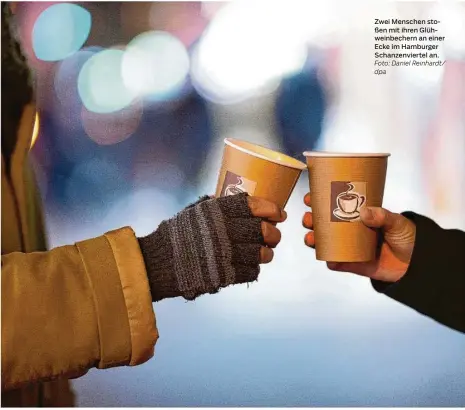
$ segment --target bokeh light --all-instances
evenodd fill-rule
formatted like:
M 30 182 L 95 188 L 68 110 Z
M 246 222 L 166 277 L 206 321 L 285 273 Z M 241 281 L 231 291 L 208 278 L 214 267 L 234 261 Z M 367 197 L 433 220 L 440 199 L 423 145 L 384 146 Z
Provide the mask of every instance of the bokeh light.
M 203 17 L 209 20 L 210 20 L 217 14 L 220 9 L 224 7 L 227 3 L 228 2 L 207 1 L 203 1 L 201 4 L 201 13 Z
M 199 38 L 209 22 L 202 13 L 201 5 L 198 1 L 190 2 L 181 1 L 183 2 L 152 2 L 150 12 L 150 24 L 151 30 L 161 31 L 170 33 L 183 43 L 186 47 L 190 47 Z
M 64 192 L 63 204 L 74 212 L 74 218 L 86 218 L 90 219 L 103 217 L 112 202 L 117 200 L 123 194 L 128 191 L 128 182 L 124 172 L 124 168 L 111 158 L 104 155 L 95 154 L 92 158 L 83 159 L 74 166 L 66 181 Z
M 122 73 L 122 62 L 125 51 L 114 49 L 108 49 L 96 54 L 86 61 L 82 68 L 78 77 L 78 89 L 80 97 L 83 103 L 88 110 L 98 113 L 109 113 L 121 110 L 131 104 L 136 95 L 128 89 L 123 82 Z
M 119 111 L 110 113 L 97 113 L 90 111 L 83 107 L 81 114 L 82 122 L 85 131 L 90 138 L 99 145 L 112 145 L 123 141 L 130 137 L 137 129 L 140 123 L 143 112 L 143 108 L 141 100 Z
M 436 18 L 441 21 L 437 35 L 445 36 L 444 43 L 444 47 L 448 58 L 452 58 L 461 59 L 465 58 L 465 2 L 438 2 L 440 3 L 434 3 L 433 9 L 429 12 Z
M 40 126 L 40 121 L 39 114 L 36 112 L 32 135 L 30 148 L 32 149 L 35 144 L 39 134 Z
M 153 31 L 144 33 L 138 36 L 129 43 L 123 57 L 122 66 L 122 74 L 124 83 L 128 90 L 139 96 L 144 96 L 156 101 L 170 100 L 178 95 L 184 84 L 189 71 L 189 57 L 185 46 L 176 38 L 169 33 Z
M 79 100 L 79 95 L 77 87 L 78 77 L 80 72 L 86 61 L 99 52 L 103 51 L 103 48 L 99 47 L 90 47 L 88 48 L 83 48 L 76 53 L 70 56 L 59 63 L 54 78 L 54 87 L 56 95 L 61 104 L 65 104 L 70 100 Z
M 91 27 L 91 14 L 84 8 L 75 4 L 69 3 L 59 3 L 51 6 L 45 9 L 39 16 L 35 22 L 32 34 L 33 44 L 33 49 L 36 57 L 41 60 L 48 61 L 58 61 L 63 59 L 76 52 L 83 46 L 89 35 Z
M 303 38 L 296 40 L 296 27 L 286 23 L 284 13 L 286 6 L 266 4 L 266 13 L 262 2 L 250 3 L 239 1 L 230 3 L 218 12 L 199 44 L 194 55 L 192 74 L 196 88 L 208 99 L 219 102 L 236 102 L 247 98 L 261 90 L 267 88 L 285 75 L 298 72 L 303 68 L 307 56 L 307 52 Z
M 56 106 L 54 118 L 59 125 L 66 131 L 61 139 L 69 139 L 73 131 L 82 131 L 82 126 L 80 117 L 82 106 L 83 105 L 78 91 L 78 77 L 81 70 L 85 63 L 94 55 L 103 50 L 101 47 L 90 47 L 81 49 L 76 53 L 57 64 L 55 73 L 53 86 L 55 93 L 57 103 L 54 105 Z

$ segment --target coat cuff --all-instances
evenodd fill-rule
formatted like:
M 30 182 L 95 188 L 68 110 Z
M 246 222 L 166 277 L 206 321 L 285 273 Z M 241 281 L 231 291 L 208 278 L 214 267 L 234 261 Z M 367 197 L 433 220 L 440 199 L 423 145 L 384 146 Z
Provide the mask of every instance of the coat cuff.
M 93 239 L 76 243 L 91 287 L 98 327 L 99 345 L 100 349 L 97 368 L 105 368 L 129 364 L 131 356 L 131 348 L 130 329 L 127 317 L 127 312 L 117 266 L 110 243 L 104 235 Z
M 106 238 L 110 244 L 117 267 L 129 323 L 130 338 L 132 347 L 129 364 L 131 366 L 143 363 L 151 358 L 154 354 L 154 347 L 159 336 L 156 324 L 156 320 L 152 305 L 152 300 L 145 265 L 138 241 L 132 229 L 128 227 L 105 233 Z

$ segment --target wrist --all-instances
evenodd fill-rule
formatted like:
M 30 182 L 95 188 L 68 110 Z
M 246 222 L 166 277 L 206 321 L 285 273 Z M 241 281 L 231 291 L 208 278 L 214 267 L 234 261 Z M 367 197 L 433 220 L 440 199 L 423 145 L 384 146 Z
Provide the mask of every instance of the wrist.
M 171 298 L 181 296 L 176 280 L 173 269 L 173 256 L 172 247 L 169 240 L 168 226 L 166 222 L 162 222 L 156 231 L 147 236 L 138 239 L 142 255 L 144 260 L 153 302 L 159 301 L 167 298 Z

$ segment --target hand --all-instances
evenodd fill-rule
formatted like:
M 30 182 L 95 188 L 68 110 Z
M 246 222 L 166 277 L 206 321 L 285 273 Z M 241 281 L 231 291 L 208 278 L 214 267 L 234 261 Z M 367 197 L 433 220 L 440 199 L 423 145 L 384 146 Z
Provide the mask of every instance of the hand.
M 281 239 L 281 233 L 278 228 L 274 225 L 279 222 L 284 222 L 287 218 L 287 213 L 274 203 L 261 198 L 249 196 L 247 197 L 249 208 L 253 216 L 264 219 L 261 223 L 261 228 L 264 244 L 267 246 L 262 246 L 260 250 L 260 263 L 264 264 L 271 262 L 274 256 L 274 251 L 270 248 L 275 248 L 279 243 Z
M 412 256 L 415 241 L 416 229 L 415 224 L 405 217 L 399 214 L 391 212 L 383 208 L 375 207 L 365 207 L 361 209 L 360 216 L 361 220 L 367 227 L 379 229 L 382 240 L 377 258 L 375 260 L 367 262 L 328 262 L 327 265 L 329 269 L 336 271 L 343 271 L 357 274 L 377 280 L 388 282 L 396 282 L 406 273 Z M 303 219 L 303 227 L 313 230 L 313 219 L 311 212 L 305 212 Z M 305 234 L 305 244 L 310 247 L 314 248 L 316 244 L 313 231 Z M 307 206 L 311 207 L 311 196 L 309 192 L 305 197 L 304 201 Z
M 139 243 L 146 268 L 153 301 L 158 301 L 167 298 L 181 296 L 188 300 L 192 300 L 205 293 L 216 293 L 222 288 L 235 284 L 255 282 L 259 276 L 261 263 L 269 263 L 273 258 L 273 248 L 281 241 L 281 234 L 275 224 L 286 220 L 287 214 L 274 203 L 242 193 L 228 197 L 213 198 L 206 196 L 181 211 L 173 217 L 161 223 L 157 229 L 146 237 L 138 238 Z

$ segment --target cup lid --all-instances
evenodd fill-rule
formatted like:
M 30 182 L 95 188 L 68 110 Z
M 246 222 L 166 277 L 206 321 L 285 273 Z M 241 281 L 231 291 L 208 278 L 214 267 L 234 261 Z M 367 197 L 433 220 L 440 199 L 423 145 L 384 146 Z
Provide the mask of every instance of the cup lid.
M 318 157 L 339 158 L 337 157 L 344 158 L 355 158 L 359 157 L 363 158 L 372 157 L 388 157 L 392 154 L 388 153 L 351 153 L 345 152 L 347 153 L 337 152 L 315 151 L 307 151 L 302 154 L 306 157 Z
M 303 170 L 307 169 L 307 165 L 304 163 L 294 158 L 281 153 L 262 146 L 245 141 L 240 140 L 231 138 L 225 138 L 224 143 L 238 150 L 261 159 L 269 161 L 277 164 L 296 169 Z

